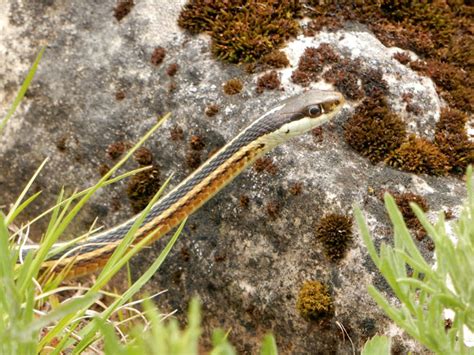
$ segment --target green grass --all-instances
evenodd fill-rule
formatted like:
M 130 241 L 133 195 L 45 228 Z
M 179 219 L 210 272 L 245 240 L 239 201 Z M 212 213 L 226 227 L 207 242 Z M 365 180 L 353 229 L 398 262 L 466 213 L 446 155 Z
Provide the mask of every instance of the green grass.
M 368 227 L 359 208 L 355 207 L 355 215 L 365 244 L 373 261 L 399 300 L 400 306 L 394 305 L 379 291 L 371 284 L 368 289 L 369 293 L 389 317 L 408 334 L 431 351 L 441 354 L 474 354 L 474 348 L 467 347 L 464 342 L 464 328 L 474 332 L 474 192 L 471 165 L 467 171 L 467 197 L 460 216 L 452 225 L 452 236 L 448 231 L 443 212 L 439 215 L 436 224 L 431 224 L 421 209 L 415 204 L 410 205 L 434 244 L 436 262 L 435 267 L 424 259 L 414 242 L 393 197 L 388 194 L 385 195 L 385 205 L 394 228 L 394 245 L 390 246 L 383 243 L 378 252 L 370 236 Z M 452 325 L 447 328 L 445 312 L 448 308 L 453 312 Z

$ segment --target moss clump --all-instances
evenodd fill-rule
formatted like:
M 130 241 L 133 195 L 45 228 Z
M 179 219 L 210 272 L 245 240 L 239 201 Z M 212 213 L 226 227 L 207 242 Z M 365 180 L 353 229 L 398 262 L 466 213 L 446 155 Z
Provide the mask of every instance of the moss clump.
M 425 199 L 422 196 L 409 192 L 405 193 L 394 193 L 392 194 L 404 218 L 407 227 L 415 230 L 419 237 L 422 233 L 423 237 L 425 234 L 421 224 L 410 206 L 410 203 L 415 203 L 421 208 L 423 212 L 427 212 L 429 210 L 429 206 Z
M 391 152 L 399 147 L 406 138 L 406 130 L 405 123 L 396 115 L 389 110 L 385 99 L 381 98 L 375 99 L 366 99 L 356 110 L 354 115 L 346 122 L 344 136 L 347 143 L 355 150 L 375 163 L 385 159 Z
M 327 317 L 333 314 L 334 310 L 333 301 L 327 286 L 318 281 L 305 281 L 302 286 L 299 292 L 296 307 L 300 315 L 307 320 L 316 320 Z
M 219 106 L 216 104 L 209 104 L 205 109 L 205 113 L 208 117 L 212 117 L 216 115 L 219 111 Z
M 325 65 L 338 62 L 340 58 L 328 44 L 324 43 L 317 47 L 307 47 L 299 60 L 297 69 L 293 72 L 291 77 L 292 81 L 302 86 L 308 86 L 311 81 L 315 82 L 319 80 L 319 75 L 322 71 Z
M 276 49 L 268 54 L 264 55 L 259 62 L 263 65 L 266 65 L 273 68 L 279 69 L 287 67 L 290 65 L 289 61 L 285 53 Z
M 118 2 L 116 7 L 114 9 L 114 17 L 119 21 L 121 21 L 124 17 L 128 15 L 134 6 L 134 4 L 133 0 L 123 0 Z
M 200 151 L 200 150 L 204 149 L 205 145 L 205 143 L 203 137 L 199 135 L 192 135 L 189 141 L 189 145 L 192 150 Z
M 138 213 L 144 209 L 159 189 L 161 187 L 158 167 L 154 165 L 151 169 L 140 172 L 133 176 L 129 182 L 127 188 L 127 193 L 132 209 L 134 213 Z
M 134 158 L 137 162 L 138 164 L 143 165 L 149 165 L 151 164 L 153 160 L 153 156 L 152 152 L 148 149 L 144 147 L 139 147 L 134 154 Z
M 212 38 L 211 51 L 219 59 L 234 63 L 251 62 L 255 61 L 279 47 L 288 39 L 298 33 L 299 26 L 296 20 L 299 16 L 301 6 L 298 1 L 287 0 L 279 1 L 239 0 L 223 1 L 194 0 L 187 3 L 181 12 L 178 21 L 179 26 L 195 34 L 206 31 Z
M 433 79 L 437 85 L 441 95 L 451 106 L 464 111 L 470 112 L 474 112 L 474 75 L 472 69 L 470 71 L 466 71 L 448 63 L 444 63 L 436 60 L 430 60 L 426 61 L 416 61 L 411 63 L 410 67 L 415 70 L 419 71 Z
M 152 54 L 150 61 L 153 65 L 157 66 L 161 64 L 163 61 L 166 55 L 166 50 L 165 48 L 160 46 L 160 47 L 155 48 Z
M 409 137 L 408 141 L 402 144 L 399 148 L 392 152 L 385 162 L 389 165 L 404 171 L 420 174 L 437 175 L 446 175 L 451 169 L 447 156 L 441 152 L 437 146 L 425 139 L 417 137 L 413 135 Z
M 243 88 L 243 84 L 242 81 L 237 78 L 234 78 L 229 80 L 224 84 L 223 88 L 224 92 L 228 95 L 234 95 L 240 93 Z
M 470 141 L 465 128 L 467 121 L 467 115 L 460 111 L 451 109 L 445 109 L 441 111 L 440 119 L 436 125 L 436 129 L 434 143 L 448 158 L 451 168 L 450 172 L 454 174 L 464 174 L 468 165 L 470 164 L 474 164 L 474 143 Z
M 270 72 L 265 74 L 258 78 L 256 92 L 260 94 L 265 90 L 276 90 L 280 88 L 281 84 L 278 73 L 274 70 Z
M 352 241 L 352 218 L 341 214 L 331 213 L 321 218 L 316 228 L 316 238 L 322 242 L 326 256 L 333 261 L 338 261 L 344 257 L 350 244 Z

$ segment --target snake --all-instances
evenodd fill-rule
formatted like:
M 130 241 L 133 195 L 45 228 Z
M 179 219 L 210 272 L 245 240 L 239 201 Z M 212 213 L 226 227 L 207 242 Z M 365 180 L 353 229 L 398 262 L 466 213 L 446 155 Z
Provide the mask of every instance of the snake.
M 311 89 L 294 96 L 282 100 L 274 107 L 255 120 L 168 193 L 157 201 L 150 209 L 133 236 L 133 242 L 137 243 L 153 233 L 147 242 L 151 243 L 159 239 L 175 228 L 186 218 L 197 210 L 257 159 L 281 143 L 315 128 L 331 120 L 341 109 L 345 101 L 341 92 Z M 136 216 L 110 229 L 91 235 L 86 239 L 62 249 L 56 253 L 50 253 L 41 266 L 41 270 L 52 270 L 55 274 L 67 269 L 67 278 L 83 276 L 102 268 L 132 227 L 139 215 Z M 38 245 L 32 244 L 22 248 L 22 255 L 38 248 Z

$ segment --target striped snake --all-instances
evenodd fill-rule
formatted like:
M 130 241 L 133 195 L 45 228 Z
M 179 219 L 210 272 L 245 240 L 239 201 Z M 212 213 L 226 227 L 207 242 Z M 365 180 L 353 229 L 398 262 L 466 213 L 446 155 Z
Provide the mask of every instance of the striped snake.
M 260 156 L 291 137 L 299 135 L 325 123 L 339 112 L 344 102 L 343 96 L 339 92 L 315 90 L 309 90 L 299 95 L 286 99 L 260 117 L 228 143 L 170 192 L 155 203 L 134 236 L 134 242 L 138 242 L 151 233 L 155 233 L 150 242 L 160 238 L 197 210 Z M 81 276 L 103 267 L 136 220 L 136 216 L 127 221 L 108 230 L 93 235 L 48 257 L 42 266 L 42 270 L 52 270 L 55 274 L 67 268 L 68 277 Z M 22 248 L 22 255 L 31 250 L 37 249 L 38 245 L 30 245 Z

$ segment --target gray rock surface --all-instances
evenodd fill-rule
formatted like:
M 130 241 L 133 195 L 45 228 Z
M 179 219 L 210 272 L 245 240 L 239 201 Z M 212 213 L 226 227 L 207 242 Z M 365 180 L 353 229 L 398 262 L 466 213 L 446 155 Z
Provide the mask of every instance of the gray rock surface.
M 136 141 L 164 113 L 172 111 L 172 119 L 144 145 L 151 150 L 164 178 L 174 172 L 173 185 L 192 171 L 185 164 L 190 135 L 200 134 L 205 142 L 202 158 L 237 134 L 240 130 L 282 98 L 303 90 L 290 82 L 291 69 L 280 70 L 284 91 L 255 94 L 256 76 L 246 74 L 238 67 L 216 62 L 210 55 L 208 37 L 186 35 L 175 25 L 181 2 L 140 1 L 120 23 L 113 16 L 114 1 L 60 1 L 26 2 L 2 0 L 0 15 L 0 78 L 0 118 L 6 111 L 41 45 L 47 47 L 36 77 L 21 107 L 0 138 L 0 207 L 12 203 L 34 171 L 47 156 L 50 160 L 34 187 L 43 190 L 42 199 L 26 212 L 24 220 L 35 215 L 51 203 L 63 185 L 70 191 L 92 185 L 99 177 L 99 165 L 113 163 L 106 155 L 107 145 L 119 141 Z M 453 178 L 418 176 L 397 171 L 380 164 L 373 165 L 348 147 L 343 138 L 343 125 L 357 103 L 349 101 L 340 117 L 323 129 L 323 141 L 319 142 L 308 134 L 274 150 L 270 155 L 278 169 L 275 175 L 248 170 L 191 218 L 173 252 L 147 288 L 151 294 L 165 288 L 169 290 L 155 301 L 164 310 L 178 309 L 181 318 L 190 298 L 198 294 L 203 302 L 204 329 L 208 332 L 218 326 L 230 331 L 230 339 L 242 353 L 253 353 L 267 331 L 275 333 L 281 353 L 351 353 L 351 345 L 337 324 L 342 324 L 358 349 L 372 335 L 394 330 L 365 291 L 371 281 L 386 289 L 357 235 L 346 259 L 336 264 L 327 259 L 315 239 L 315 225 L 324 214 L 330 212 L 350 213 L 354 202 L 365 210 L 377 242 L 390 241 L 390 228 L 382 203 L 370 190 L 410 191 L 425 196 L 433 214 L 443 209 L 456 209 L 464 195 L 464 182 Z M 442 104 L 431 82 L 392 59 L 393 49 L 386 48 L 363 27 L 354 26 L 334 33 L 321 32 L 314 38 L 297 38 L 285 48 L 294 69 L 305 47 L 325 42 L 345 57 L 358 58 L 374 68 L 382 68 L 390 88 L 389 105 L 407 121 L 410 131 L 431 138 Z M 96 217 L 107 227 L 132 216 L 123 182 L 98 193 L 70 229 L 72 236 L 85 231 Z M 309 322 L 300 317 L 295 307 L 299 287 L 307 279 L 318 279 L 330 285 L 337 309 L 334 318 L 325 323 Z M 166 241 L 160 241 L 136 257 L 132 268 L 137 277 L 156 258 Z M 417 117 L 405 113 L 401 95 L 406 90 L 413 93 L 424 114 Z M 244 92 L 234 96 L 223 95 L 222 84 L 233 76 L 244 80 Z M 167 49 L 163 64 L 156 66 L 150 64 L 150 56 L 157 45 Z M 169 132 L 176 123 L 183 128 L 185 141 L 171 141 Z M 215 117 L 209 118 L 203 112 L 211 102 L 222 108 Z M 302 193 L 295 197 L 288 191 L 294 183 L 303 183 Z M 173 63 L 180 65 L 173 79 L 166 74 L 166 67 Z M 280 206 L 277 215 L 272 217 L 266 212 L 269 202 Z M 251 198 L 247 209 L 239 205 L 242 194 Z M 38 237 L 46 223 L 41 223 L 31 231 Z M 115 94 L 121 90 L 126 97 L 118 102 Z M 329 88 L 329 84 L 321 82 L 313 87 Z M 132 161 L 126 168 L 137 167 Z M 170 91 L 170 82 L 177 87 Z

